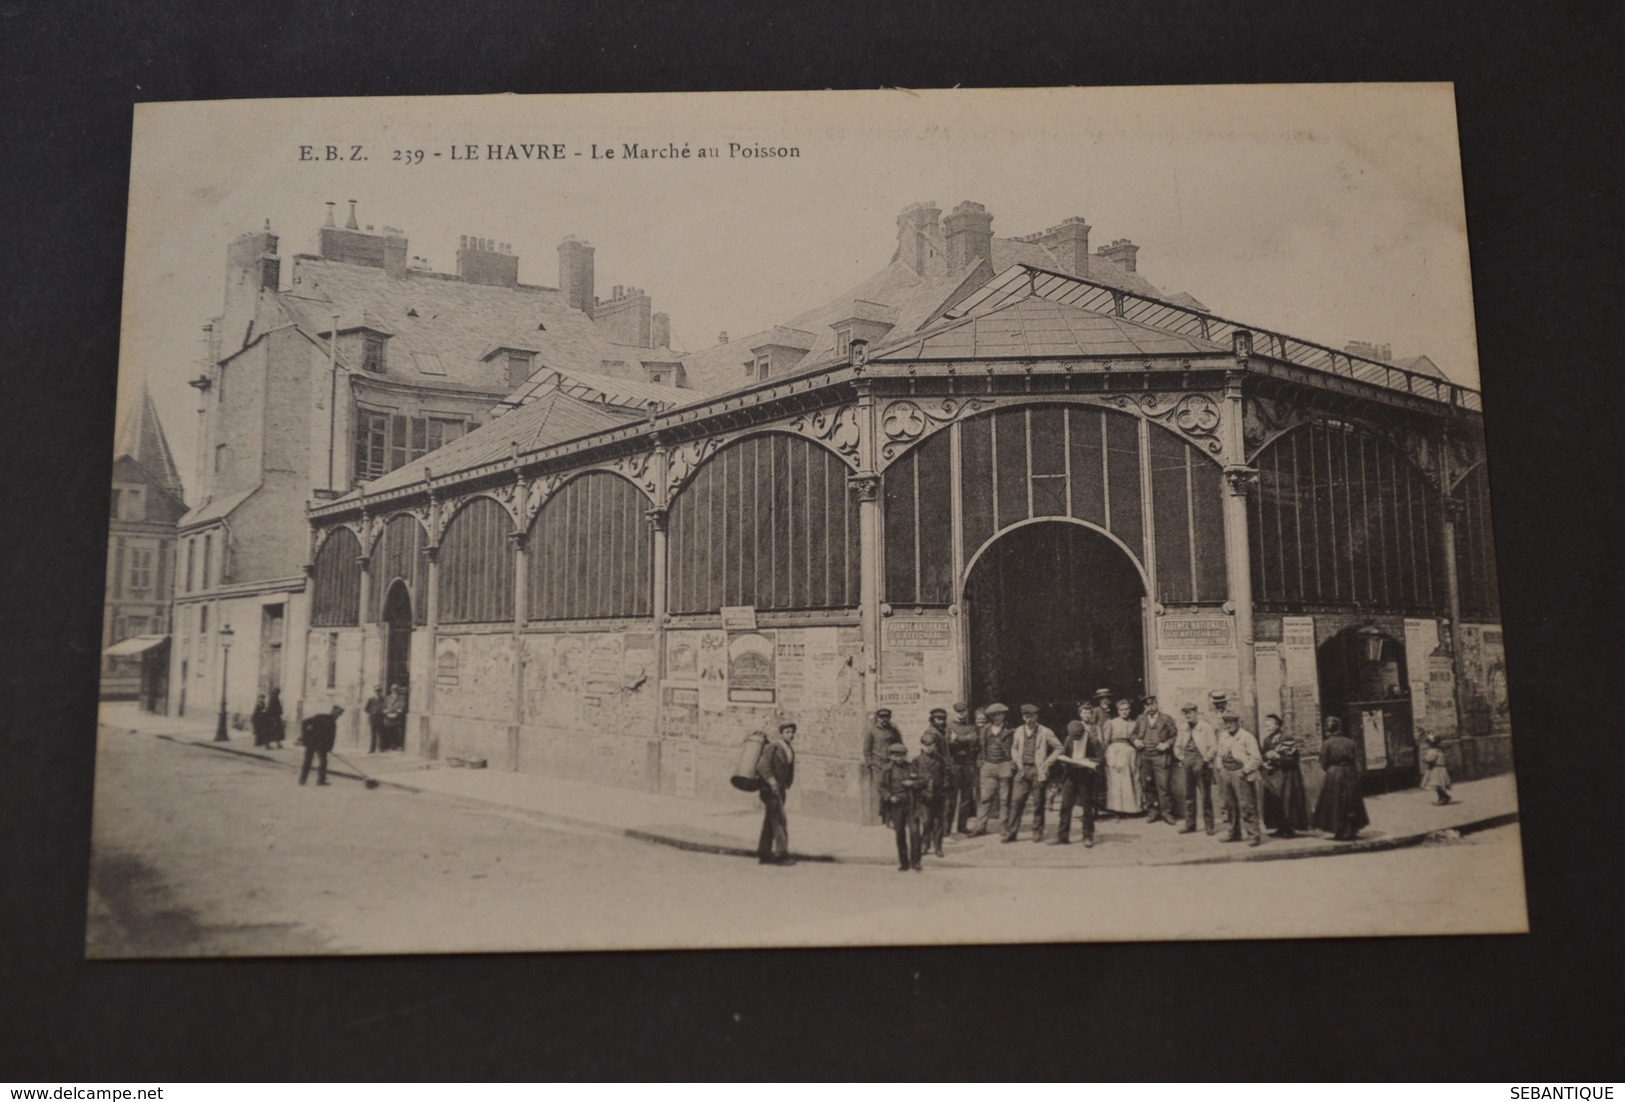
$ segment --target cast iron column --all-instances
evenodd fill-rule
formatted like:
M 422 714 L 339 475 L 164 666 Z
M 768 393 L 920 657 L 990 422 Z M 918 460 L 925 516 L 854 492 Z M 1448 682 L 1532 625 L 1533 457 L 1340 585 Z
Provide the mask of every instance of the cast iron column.
M 1240 709 L 1246 728 L 1257 733 L 1260 725 L 1257 713 L 1255 641 L 1249 536 L 1248 497 L 1251 486 L 1258 481 L 1258 471 L 1247 464 L 1242 430 L 1244 373 L 1251 348 L 1251 334 L 1239 330 L 1235 335 L 1238 369 L 1228 374 L 1225 382 L 1223 424 L 1225 458 L 1224 475 L 1226 485 L 1224 513 L 1228 586 L 1236 633 L 1241 696 Z

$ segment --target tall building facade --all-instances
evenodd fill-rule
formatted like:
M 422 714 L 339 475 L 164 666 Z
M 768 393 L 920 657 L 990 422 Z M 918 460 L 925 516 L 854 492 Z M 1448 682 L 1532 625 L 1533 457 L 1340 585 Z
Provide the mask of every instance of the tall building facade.
M 182 482 L 155 405 L 144 386 L 116 431 L 109 522 L 100 691 L 102 699 L 134 699 L 148 710 L 163 711 L 166 707 L 177 522 L 185 511 Z
M 593 300 L 592 245 L 571 239 L 559 248 L 562 289 L 519 282 L 519 257 L 503 242 L 467 234 L 459 239 L 455 273 L 435 272 L 411 251 L 401 230 L 360 225 L 353 200 L 342 224 L 330 202 L 314 253 L 295 254 L 285 267 L 279 237 L 268 228 L 233 240 L 226 252 L 223 310 L 205 326 L 207 352 L 204 371 L 191 381 L 200 395 L 194 507 L 178 520 L 171 706 L 178 714 L 211 714 L 222 705 L 240 726 L 258 694 L 279 689 L 288 715 L 299 716 L 310 618 L 305 586 L 312 552 L 306 510 L 418 461 L 491 420 L 515 391 L 550 384 L 617 409 L 683 397 L 672 384 L 674 354 L 649 342 L 621 343 L 573 303 Z

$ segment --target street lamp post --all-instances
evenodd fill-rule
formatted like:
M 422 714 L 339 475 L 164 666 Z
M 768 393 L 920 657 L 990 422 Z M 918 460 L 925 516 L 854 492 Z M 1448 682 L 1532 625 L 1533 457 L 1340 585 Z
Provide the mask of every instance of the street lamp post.
M 214 741 L 220 742 L 229 741 L 227 707 L 227 677 L 229 669 L 229 651 L 234 632 L 228 623 L 222 626 L 218 633 L 222 651 L 222 667 L 220 709 Z

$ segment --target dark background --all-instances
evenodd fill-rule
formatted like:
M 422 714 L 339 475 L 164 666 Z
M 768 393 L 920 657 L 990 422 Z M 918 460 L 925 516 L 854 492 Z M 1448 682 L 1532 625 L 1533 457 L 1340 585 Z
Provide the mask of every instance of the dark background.
M 22 1081 L 674 1077 L 1618 1079 L 1625 1004 L 1621 943 L 1620 587 L 1616 531 L 1621 502 L 1620 272 L 1621 7 L 1596 4 L 1477 3 L 949 3 L 770 10 L 747 5 L 380 3 L 0 3 L 0 163 L 6 315 L 0 326 L 6 589 L 0 786 L 0 1075 Z M 1405 80 L 1456 82 L 1515 722 L 1532 935 L 1517 937 L 847 951 L 676 953 L 85 965 L 82 953 L 100 614 L 132 103 L 151 100 L 450 93 Z

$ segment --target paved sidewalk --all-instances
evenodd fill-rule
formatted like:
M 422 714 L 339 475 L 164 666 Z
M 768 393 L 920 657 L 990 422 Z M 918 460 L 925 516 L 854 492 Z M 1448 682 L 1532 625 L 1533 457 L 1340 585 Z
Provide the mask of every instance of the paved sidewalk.
M 1509 775 L 1455 785 L 1455 804 L 1435 807 L 1431 794 L 1414 789 L 1366 799 L 1371 824 L 1355 843 L 1337 843 L 1320 836 L 1280 839 L 1266 835 L 1262 847 L 1223 843 L 1205 833 L 1181 834 L 1176 827 L 1133 819 L 1104 819 L 1096 825 L 1096 846 L 1087 849 L 1075 839 L 1069 846 L 1035 845 L 1030 839 L 1030 817 L 1019 841 L 1004 845 L 997 836 L 948 839 L 940 865 L 955 867 L 1079 867 L 1188 864 L 1286 859 L 1395 848 L 1423 843 L 1447 830 L 1465 833 L 1517 820 L 1515 779 Z M 455 767 L 395 753 L 369 755 L 343 752 L 332 759 L 330 776 L 360 780 L 366 774 L 391 787 L 462 801 L 501 806 L 531 818 L 704 852 L 754 857 L 762 806 L 753 794 L 722 802 L 677 798 L 520 773 Z M 894 838 L 890 830 L 792 815 L 791 850 L 801 860 L 888 865 L 896 863 Z M 213 743 L 213 724 L 140 714 L 133 706 L 104 705 L 101 729 L 161 737 L 297 768 L 303 752 L 291 742 L 281 752 L 254 748 L 250 737 Z M 1050 814 L 1048 833 L 1053 838 L 1058 815 Z

